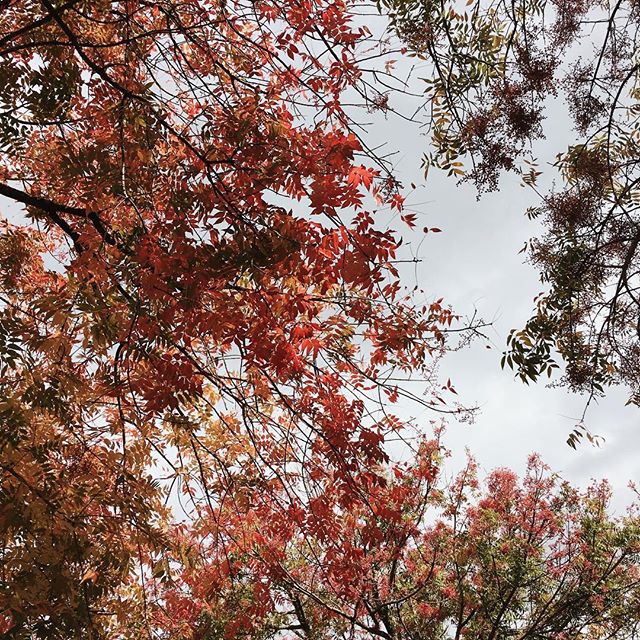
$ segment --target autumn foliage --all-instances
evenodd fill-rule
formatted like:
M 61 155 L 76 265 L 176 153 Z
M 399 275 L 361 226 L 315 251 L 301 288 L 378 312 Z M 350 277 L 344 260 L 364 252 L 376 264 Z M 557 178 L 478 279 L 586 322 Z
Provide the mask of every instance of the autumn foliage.
M 10 200 L 1 234 L 2 470 L 2 608 L 10 634 L 44 637 L 101 636 L 135 620 L 148 620 L 150 571 L 167 550 L 170 518 L 210 517 L 231 499 L 240 500 L 239 485 L 262 487 L 266 502 L 283 492 L 305 513 L 329 478 L 344 505 L 378 479 L 385 435 L 402 427 L 393 416 L 372 413 L 366 397 L 373 387 L 397 398 L 395 386 L 384 381 L 394 370 L 420 369 L 440 346 L 453 315 L 437 301 L 419 309 L 402 299 L 393 260 L 400 241 L 382 217 L 377 228 L 371 207 L 403 207 L 396 183 L 358 137 L 339 101 L 345 90 L 362 91 L 363 81 L 356 62 L 357 47 L 368 39 L 367 29 L 353 23 L 344 3 L 102 2 L 36 3 L 4 2 L 0 27 L 3 90 L 1 194 Z
M 441 476 L 442 458 L 448 454 L 437 438 L 421 440 L 412 463 L 389 466 L 376 482 L 366 486 L 360 498 L 347 503 L 329 483 L 306 511 L 292 506 L 283 494 L 279 508 L 259 490 L 250 490 L 198 523 L 194 530 L 177 532 L 178 547 L 188 566 L 176 579 L 167 568 L 159 571 L 164 606 L 153 620 L 172 637 L 261 637 L 426 639 L 447 638 L 633 638 L 638 634 L 640 527 L 636 512 L 616 521 L 608 516 L 610 491 L 606 483 L 595 484 L 583 493 L 560 481 L 533 455 L 523 480 L 507 469 L 496 469 L 484 482 L 478 481 L 476 464 L 471 458 L 458 476 L 446 484 Z
M 409 465 L 392 463 L 385 439 L 414 433 L 389 410 L 405 390 L 396 381 L 411 372 L 432 381 L 432 360 L 442 352 L 453 315 L 440 298 L 421 302 L 404 294 L 395 265 L 401 241 L 390 220 L 404 207 L 400 185 L 354 127 L 345 96 L 367 102 L 372 80 L 357 61 L 370 54 L 371 36 L 349 2 L 302 0 L 296 2 L 7 0 L 0 2 L 0 191 L 4 217 L 0 234 L 0 470 L 0 629 L 8 638 L 201 638 L 268 637 L 284 633 L 311 638 L 373 635 L 388 638 L 441 637 L 450 627 L 499 638 L 504 625 L 571 633 L 584 624 L 603 637 L 632 623 L 606 600 L 615 592 L 620 608 L 635 605 L 636 520 L 615 523 L 607 517 L 600 489 L 583 496 L 556 485 L 535 460 L 522 487 L 508 471 L 495 474 L 479 503 L 472 466 L 452 485 L 437 485 L 442 449 L 438 440 L 421 440 Z M 420 401 L 454 411 L 433 384 Z M 434 527 L 427 521 L 434 508 L 440 518 Z

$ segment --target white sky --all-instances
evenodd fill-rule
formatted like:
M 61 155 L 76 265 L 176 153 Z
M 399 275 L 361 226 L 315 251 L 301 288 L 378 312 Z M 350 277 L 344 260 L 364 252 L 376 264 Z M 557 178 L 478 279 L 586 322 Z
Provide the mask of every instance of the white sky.
M 544 289 L 533 266 L 525 263 L 526 255 L 518 253 L 526 241 L 538 232 L 539 226 L 525 217 L 526 207 L 537 204 L 533 191 L 521 187 L 518 176 L 504 176 L 498 192 L 485 195 L 477 202 L 475 188 L 469 184 L 458 185 L 454 179 L 432 169 L 426 181 L 420 166 L 428 142 L 417 126 L 391 114 L 360 114 L 359 120 L 371 123 L 367 136 L 389 152 L 396 151 L 396 174 L 407 188 L 412 181 L 418 188 L 407 200 L 406 212 L 418 212 L 417 229 L 403 234 L 415 251 L 420 244 L 420 264 L 405 271 L 405 284 L 417 284 L 435 297 L 443 296 L 459 315 L 471 316 L 476 308 L 484 320 L 494 322 L 487 332 L 494 345 L 489 351 L 481 340 L 444 358 L 441 368 L 443 381 L 450 377 L 464 404 L 481 406 L 476 421 L 471 425 L 449 420 L 445 443 L 454 453 L 448 464 L 449 473 L 462 466 L 467 446 L 485 471 L 503 465 L 522 473 L 529 453 L 538 452 L 557 473 L 583 488 L 593 478 L 608 478 L 614 489 L 614 507 L 619 514 L 634 496 L 627 486 L 630 480 L 639 480 L 640 440 L 637 435 L 640 415 L 637 408 L 624 406 L 628 396 L 624 389 L 612 389 L 588 410 L 586 423 L 592 432 L 606 438 L 599 449 L 584 441 L 575 452 L 565 442 L 582 415 L 587 397 L 568 392 L 565 388 L 548 388 L 543 381 L 530 387 L 514 379 L 512 371 L 500 369 L 500 360 L 510 328 L 522 328 L 534 309 L 533 298 Z M 572 135 L 562 103 L 550 104 L 546 120 L 547 139 L 536 146 L 539 159 L 551 159 L 571 141 Z M 407 115 L 421 102 L 406 96 L 390 94 L 390 106 Z M 422 226 L 438 227 L 444 232 L 423 237 Z M 412 89 L 422 91 L 418 76 L 428 73 L 415 71 Z M 407 61 L 398 62 L 398 78 L 409 68 Z M 426 423 L 433 417 L 424 412 L 418 415 Z M 554 170 L 542 166 L 550 182 Z

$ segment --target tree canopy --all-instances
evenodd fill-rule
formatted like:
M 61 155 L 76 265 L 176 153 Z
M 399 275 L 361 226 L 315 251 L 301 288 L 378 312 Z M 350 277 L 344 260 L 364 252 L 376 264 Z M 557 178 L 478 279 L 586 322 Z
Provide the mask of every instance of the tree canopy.
M 328 491 L 344 505 L 360 498 L 364 487 L 381 481 L 385 436 L 401 429 L 401 421 L 379 408 L 374 391 L 393 401 L 403 392 L 390 379 L 410 370 L 428 374 L 432 354 L 439 354 L 453 315 L 438 299 L 418 304 L 404 298 L 393 261 L 401 239 L 389 226 L 390 210 L 402 210 L 402 197 L 393 177 L 359 137 L 340 101 L 347 89 L 366 97 L 369 83 L 357 65 L 357 55 L 371 37 L 340 2 L 54 2 L 3 2 L 0 27 L 0 79 L 2 83 L 0 194 L 22 208 L 9 208 L 0 234 L 1 274 L 2 435 L 0 444 L 2 549 L 1 607 L 12 637 L 97 637 L 147 616 L 149 584 L 168 544 L 167 527 L 177 509 L 185 519 L 215 515 L 240 499 L 240 487 L 260 487 L 278 517 L 312 508 Z M 375 216 L 367 202 L 386 211 Z
M 0 6 L 0 332 L 0 631 L 6 638 L 379 638 L 637 637 L 638 519 L 635 511 L 617 521 L 607 513 L 608 489 L 602 484 L 582 493 L 561 482 L 534 456 L 522 482 L 504 468 L 481 483 L 472 460 L 460 476 L 448 482 L 440 473 L 445 455 L 437 423 L 415 426 L 392 412 L 401 397 L 439 413 L 461 413 L 452 383 L 438 380 L 435 362 L 446 351 L 454 313 L 439 295 L 406 290 L 398 272 L 403 229 L 415 227 L 415 215 L 404 210 L 402 187 L 386 159 L 376 156 L 349 105 L 385 109 L 385 92 L 365 62 L 386 56 L 385 44 L 371 35 L 354 0 L 2 0 Z M 404 441 L 405 463 L 391 456 L 390 439 Z M 423 396 L 402 382 L 420 378 Z
M 500 639 L 585 638 L 638 638 L 640 526 L 637 513 L 616 521 L 608 515 L 610 491 L 606 483 L 595 484 L 582 494 L 559 480 L 533 455 L 523 480 L 507 469 L 497 469 L 481 483 L 473 459 L 451 482 L 443 482 L 440 465 L 447 452 L 437 439 L 423 439 L 411 464 L 392 466 L 383 481 L 366 489 L 366 499 L 343 503 L 335 492 L 327 491 L 306 514 L 297 511 L 279 522 L 260 490 L 252 490 L 245 502 L 232 506 L 215 521 L 202 521 L 193 534 L 180 538 L 189 557 L 188 569 L 176 579 L 167 579 L 168 593 L 161 600 L 167 603 L 155 621 L 172 637 L 361 638 L 396 640 L 474 638 Z M 217 534 L 222 520 L 227 537 Z

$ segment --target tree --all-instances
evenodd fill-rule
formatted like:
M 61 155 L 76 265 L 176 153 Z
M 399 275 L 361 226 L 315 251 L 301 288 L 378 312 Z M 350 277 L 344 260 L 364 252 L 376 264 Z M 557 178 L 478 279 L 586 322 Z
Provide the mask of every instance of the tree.
M 410 426 L 390 412 L 394 401 L 410 394 L 400 381 L 409 375 L 424 377 L 427 396 L 415 398 L 436 411 L 458 410 L 441 397 L 454 388 L 437 383 L 433 368 L 454 317 L 441 299 L 423 301 L 403 291 L 395 265 L 402 239 L 390 220 L 399 213 L 410 227 L 415 217 L 404 212 L 401 190 L 386 164 L 368 148 L 342 102 L 355 96 L 371 108 L 382 103 L 358 58 L 374 56 L 370 34 L 353 17 L 357 3 L 320 0 L 239 2 L 202 0 L 0 0 L 1 112 L 0 193 L 5 214 L 0 233 L 0 408 L 0 631 L 6 638 L 166 638 L 274 635 L 275 630 L 335 635 L 352 629 L 377 635 L 402 620 L 412 634 L 428 634 L 441 583 L 429 580 L 419 555 L 474 535 L 486 540 L 488 555 L 445 556 L 443 573 L 487 562 L 493 539 L 505 542 L 526 525 L 508 520 L 500 499 L 526 505 L 532 490 L 496 478 L 495 506 L 477 505 L 482 516 L 468 533 L 450 525 L 463 512 L 434 491 L 440 444 L 424 440 L 408 467 L 391 463 L 385 440 L 413 436 Z M 615 525 L 601 509 L 592 548 L 581 527 L 571 529 L 585 545 L 586 561 L 576 556 L 557 584 L 562 599 L 554 628 L 573 630 L 578 623 L 632 634 L 633 616 L 601 612 L 589 597 L 603 585 L 616 592 L 621 606 L 634 606 L 635 520 Z M 483 600 L 486 612 L 467 622 L 482 634 L 503 604 L 502 577 L 521 565 L 518 535 L 514 550 Z M 421 516 L 430 505 L 442 505 L 444 523 L 432 533 Z M 588 519 L 591 497 L 552 503 L 562 516 L 572 504 Z M 562 589 L 585 584 L 591 591 L 575 604 Z M 406 597 L 405 613 L 388 599 L 391 592 Z M 442 607 L 451 612 L 459 600 L 448 591 Z M 472 486 L 460 480 L 452 489 L 465 497 Z M 533 562 L 532 578 L 552 580 Z M 540 500 L 554 488 L 541 480 Z
M 377 398 L 398 399 L 397 379 L 410 371 L 431 379 L 431 360 L 440 354 L 453 314 L 440 301 L 405 298 L 394 263 L 401 238 L 392 228 L 389 212 L 403 210 L 399 184 L 359 137 L 340 101 L 345 92 L 367 99 L 372 82 L 357 65 L 361 49 L 372 44 L 367 29 L 352 21 L 353 3 L 328 1 L 125 0 L 12 0 L 0 2 L 0 193 L 5 217 L 0 232 L 0 370 L 2 429 L 0 437 L 0 624 L 6 638 L 143 637 L 150 633 L 150 585 L 180 549 L 169 534 L 178 521 L 204 520 L 258 486 L 264 502 L 287 495 L 300 509 L 314 511 L 314 494 L 330 480 L 345 505 L 379 477 L 376 465 L 387 459 L 383 441 L 403 426 Z M 443 408 L 442 401 L 425 396 L 423 403 Z
M 471 0 L 463 9 L 458 3 L 426 0 L 381 0 L 378 5 L 389 11 L 397 32 L 414 54 L 429 62 L 432 73 L 426 82 L 430 105 L 432 150 L 425 156 L 425 167 L 435 166 L 475 183 L 480 190 L 496 189 L 501 172 L 514 171 L 540 195 L 540 205 L 526 212 L 529 217 L 541 220 L 547 232 L 529 244 L 529 254 L 548 290 L 537 299 L 535 313 L 522 331 L 512 331 L 503 363 L 514 369 L 525 382 L 557 369 L 556 353 L 566 364 L 564 383 L 593 397 L 611 383 L 626 383 L 631 389 L 630 403 L 640 404 L 639 258 L 638 171 L 638 31 L 640 16 L 636 3 L 559 0 L 530 0 L 483 2 Z M 553 165 L 560 171 L 561 185 L 546 192 L 538 188 L 540 172 L 531 144 L 542 136 L 554 137 L 554 127 L 566 128 L 566 122 L 544 116 L 549 104 L 557 105 L 563 97 L 575 129 L 575 142 L 559 152 Z
M 594 484 L 586 492 L 578 492 L 549 471 L 536 456 L 531 456 L 526 474 L 521 481 L 508 469 L 497 469 L 481 485 L 473 459 L 451 482 L 442 481 L 441 464 L 446 453 L 437 438 L 422 440 L 411 464 L 390 466 L 384 479 L 370 485 L 365 497 L 345 503 L 329 482 L 308 511 L 278 509 L 257 489 L 231 497 L 227 507 L 198 523 L 197 535 L 180 533 L 183 549 L 190 556 L 189 568 L 170 579 L 164 575 L 165 594 L 152 618 L 167 638 L 381 638 L 386 639 L 505 638 L 638 638 L 640 526 L 637 511 L 617 521 L 608 516 L 609 489 L 606 483 Z

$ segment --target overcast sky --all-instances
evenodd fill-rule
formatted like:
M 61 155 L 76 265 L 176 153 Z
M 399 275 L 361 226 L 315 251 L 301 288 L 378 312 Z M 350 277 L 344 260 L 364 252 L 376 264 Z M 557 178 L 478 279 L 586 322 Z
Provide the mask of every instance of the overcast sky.
M 614 507 L 620 513 L 633 496 L 627 486 L 630 480 L 638 480 L 640 409 L 624 406 L 628 396 L 624 389 L 612 389 L 588 410 L 586 422 L 591 431 L 606 438 L 599 449 L 584 441 L 575 452 L 565 442 L 583 413 L 587 397 L 571 393 L 564 388 L 548 388 L 544 382 L 529 386 L 515 380 L 512 372 L 499 368 L 509 329 L 522 328 L 533 310 L 533 298 L 544 289 L 533 266 L 525 263 L 526 255 L 518 253 L 526 241 L 539 231 L 539 227 L 524 216 L 528 206 L 536 204 L 535 193 L 522 187 L 516 175 L 503 177 L 498 192 L 484 195 L 478 202 L 475 189 L 471 184 L 458 185 L 455 180 L 433 169 L 425 181 L 420 164 L 428 142 L 415 125 L 393 115 L 364 114 L 359 119 L 371 123 L 367 137 L 389 152 L 395 151 L 396 174 L 407 187 L 412 181 L 418 188 L 407 200 L 407 211 L 419 213 L 417 231 L 403 233 L 422 262 L 405 270 L 406 284 L 416 284 L 436 296 L 443 296 L 459 315 L 470 316 L 476 311 L 493 325 L 486 331 L 494 346 L 489 350 L 481 340 L 445 358 L 441 368 L 444 381 L 449 375 L 464 403 L 481 407 L 474 424 L 469 425 L 450 419 L 445 442 L 455 453 L 449 463 L 450 472 L 462 465 L 467 446 L 485 471 L 503 465 L 522 472 L 529 454 L 536 451 L 561 476 L 583 487 L 593 478 L 608 478 L 614 489 Z M 553 158 L 571 139 L 572 134 L 562 103 L 550 104 L 546 124 L 547 138 L 535 148 L 540 160 Z M 390 94 L 390 105 L 405 114 L 413 111 L 419 102 L 407 96 Z M 425 226 L 442 228 L 443 233 L 425 236 L 420 229 Z M 404 77 L 411 63 L 399 61 L 396 76 Z M 418 76 L 427 74 L 416 70 L 411 88 L 422 91 Z M 427 423 L 432 416 L 412 411 Z M 549 184 L 554 172 L 549 166 L 545 170 Z

